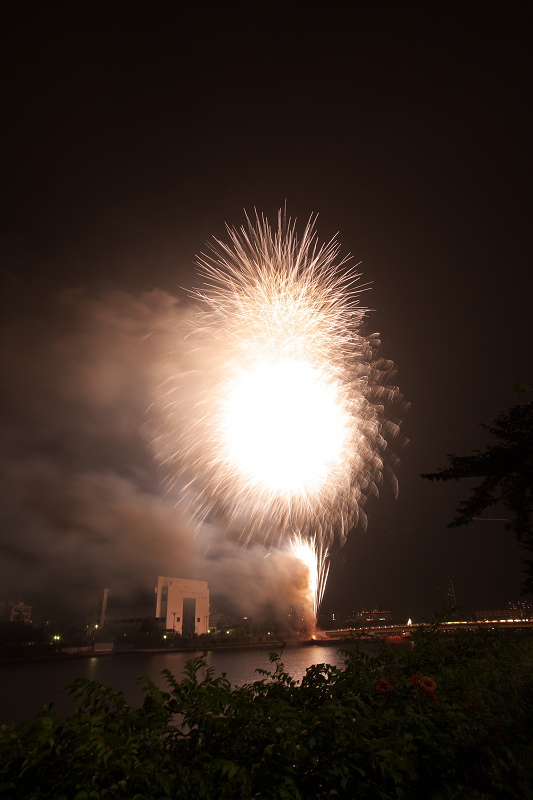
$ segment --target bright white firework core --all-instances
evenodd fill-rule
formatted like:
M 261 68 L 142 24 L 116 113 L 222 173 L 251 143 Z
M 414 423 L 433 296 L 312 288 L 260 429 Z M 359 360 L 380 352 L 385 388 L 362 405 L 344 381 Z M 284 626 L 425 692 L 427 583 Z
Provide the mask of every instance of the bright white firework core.
M 349 421 L 345 419 L 338 398 L 338 385 L 319 369 L 299 360 L 283 359 L 263 362 L 238 374 L 229 387 L 224 412 L 223 428 L 229 458 L 252 484 L 260 484 L 272 491 L 295 492 L 314 490 L 322 484 L 342 458 Z

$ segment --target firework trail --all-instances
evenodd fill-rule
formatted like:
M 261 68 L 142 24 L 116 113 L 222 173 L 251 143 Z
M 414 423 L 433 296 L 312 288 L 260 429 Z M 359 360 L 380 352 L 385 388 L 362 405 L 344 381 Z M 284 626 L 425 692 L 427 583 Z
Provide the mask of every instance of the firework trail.
M 329 571 L 328 553 L 328 549 L 324 547 L 321 541 L 317 540 L 316 536 L 312 536 L 308 539 L 304 538 L 301 534 L 293 534 L 291 541 L 291 551 L 297 558 L 305 564 L 309 571 L 309 601 L 313 611 L 314 619 L 317 619 L 325 588 Z
M 363 508 L 368 495 L 376 495 L 387 469 L 395 489 L 394 462 L 384 463 L 387 440 L 398 432 L 398 425 L 387 419 L 384 408 L 400 399 L 397 387 L 387 385 L 393 372 L 393 363 L 376 360 L 377 335 L 364 336 L 361 326 L 367 310 L 359 305 L 359 273 L 346 269 L 346 259 L 338 260 L 340 246 L 336 239 L 319 246 L 311 217 L 299 240 L 294 224 L 280 212 L 275 233 L 263 216 L 239 230 L 228 227 L 229 244 L 215 239 L 210 255 L 202 255 L 198 263 L 205 286 L 192 292 L 197 305 L 186 333 L 187 351 L 162 386 L 156 406 L 159 430 L 155 448 L 172 485 L 177 485 L 198 520 L 216 515 L 246 543 L 253 537 L 270 546 L 279 546 L 297 531 L 300 542 L 314 541 L 317 563 L 326 561 L 327 550 L 336 536 L 343 543 L 350 528 L 367 520 Z

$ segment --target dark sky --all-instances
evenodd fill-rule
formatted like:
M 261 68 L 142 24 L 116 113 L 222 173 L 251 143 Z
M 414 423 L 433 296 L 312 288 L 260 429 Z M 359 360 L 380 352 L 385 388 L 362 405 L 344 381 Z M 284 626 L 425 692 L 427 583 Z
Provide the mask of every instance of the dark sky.
M 428 614 L 444 600 L 437 587 L 441 573 L 454 574 L 457 602 L 470 609 L 496 607 L 519 598 L 522 552 L 500 522 L 479 522 L 459 531 L 445 528 L 468 486 L 428 483 L 418 475 L 445 465 L 446 452 L 467 453 L 489 441 L 480 425 L 521 400 L 512 384 L 531 382 L 531 273 L 529 268 L 531 100 L 530 12 L 527 4 L 495 2 L 179 3 L 161 2 L 10 3 L 1 11 L 2 139 L 2 340 L 0 544 L 2 596 L 18 595 L 53 608 L 107 581 L 181 572 L 199 560 L 201 548 L 161 492 L 145 430 L 158 353 L 175 333 L 175 319 L 186 303 L 184 290 L 196 284 L 194 261 L 212 235 L 224 237 L 224 223 L 239 226 L 254 208 L 273 219 L 284 202 L 302 226 L 314 211 L 322 242 L 338 232 L 343 254 L 351 252 L 366 281 L 371 281 L 369 331 L 381 331 L 385 355 L 397 363 L 399 387 L 411 405 L 402 428 L 410 444 L 401 454 L 398 501 L 388 491 L 367 506 L 369 529 L 355 531 L 333 561 L 324 607 L 339 610 L 379 604 L 402 616 Z M 215 578 L 213 547 L 209 577 L 219 589 L 247 568 L 220 544 L 219 562 L 228 572 Z

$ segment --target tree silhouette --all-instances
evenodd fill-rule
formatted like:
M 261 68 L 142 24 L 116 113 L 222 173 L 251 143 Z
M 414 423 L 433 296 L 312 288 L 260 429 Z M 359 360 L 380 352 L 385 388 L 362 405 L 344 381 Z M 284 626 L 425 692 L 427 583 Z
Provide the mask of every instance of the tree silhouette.
M 499 415 L 491 426 L 482 425 L 497 440 L 482 451 L 477 450 L 468 456 L 447 455 L 448 466 L 436 472 L 421 474 L 424 479 L 446 481 L 467 478 L 481 478 L 481 483 L 473 489 L 468 499 L 461 501 L 456 510 L 456 515 L 447 527 L 457 527 L 470 524 L 474 519 L 480 518 L 487 509 L 499 505 L 506 509 L 509 515 L 505 528 L 514 532 L 518 541 L 529 551 L 533 551 L 533 401 L 515 406 L 507 413 Z M 525 559 L 527 579 L 522 586 L 525 592 L 533 593 L 533 561 Z

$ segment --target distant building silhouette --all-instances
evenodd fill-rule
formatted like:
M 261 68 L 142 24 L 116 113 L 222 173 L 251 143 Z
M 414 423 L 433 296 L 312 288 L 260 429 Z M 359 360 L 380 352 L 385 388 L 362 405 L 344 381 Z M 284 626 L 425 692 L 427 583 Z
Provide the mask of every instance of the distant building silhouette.
M 457 606 L 454 582 L 454 575 L 446 575 L 442 573 L 439 579 L 439 587 L 444 606 L 453 607 Z
M 378 609 L 367 610 L 363 610 L 357 613 L 356 617 L 359 621 L 372 622 L 390 622 L 392 619 L 392 614 L 390 610 L 382 610 Z
M 475 617 L 477 621 L 493 621 L 516 620 L 529 620 L 533 618 L 533 603 L 526 601 L 515 603 L 509 603 L 507 608 L 502 609 L 476 610 Z
M 9 601 L 5 602 L 0 602 L 0 620 L 7 622 L 23 622 L 28 624 L 32 624 L 32 606 L 26 604 L 21 601 Z
M 159 576 L 153 594 L 136 597 L 134 603 L 131 597 L 126 599 L 114 594 L 112 590 L 105 589 L 102 596 L 88 606 L 87 625 L 90 630 L 107 626 L 138 626 L 148 618 L 154 619 L 161 628 L 187 637 L 207 633 L 209 628 L 209 590 L 207 582 L 173 577 Z

